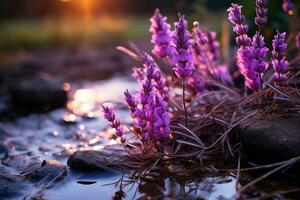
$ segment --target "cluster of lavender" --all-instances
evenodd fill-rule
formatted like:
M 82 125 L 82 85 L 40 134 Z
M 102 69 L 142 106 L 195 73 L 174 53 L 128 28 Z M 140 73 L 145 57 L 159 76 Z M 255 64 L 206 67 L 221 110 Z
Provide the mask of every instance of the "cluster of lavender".
M 170 116 L 167 110 L 168 96 L 168 91 L 166 88 L 165 81 L 158 66 L 150 55 L 144 54 L 142 57 L 144 67 L 141 74 L 143 74 L 137 79 L 142 85 L 142 89 L 141 89 L 137 98 L 133 97 L 127 90 L 125 93 L 125 100 L 130 109 L 132 116 L 134 120 L 134 127 L 138 136 L 142 139 L 143 142 L 147 143 L 152 140 L 156 141 L 162 139 L 167 138 L 170 133 Z
M 276 82 L 281 82 L 286 80 L 286 74 L 285 76 L 286 70 L 289 64 L 287 60 L 286 62 L 285 52 L 287 48 L 287 44 L 285 42 L 286 33 L 280 33 L 278 32 L 275 36 L 272 42 L 273 49 L 272 53 L 273 57 L 272 60 L 272 64 L 275 70 L 274 78 Z
M 232 79 L 228 71 L 226 66 L 217 64 L 220 58 L 220 45 L 216 38 L 216 33 L 212 31 L 202 30 L 198 22 L 194 22 L 193 32 L 189 33 L 188 24 L 184 16 L 179 16 L 179 21 L 174 23 L 174 31 L 170 30 L 171 25 L 167 23 L 166 19 L 157 8 L 154 15 L 150 20 L 151 24 L 150 31 L 152 34 L 152 38 L 151 42 L 155 45 L 152 51 L 158 58 L 167 58 L 176 77 L 183 79 L 186 79 L 190 90 L 194 91 L 196 93 L 202 93 L 205 89 L 205 81 L 203 81 L 208 74 L 214 78 L 225 83 L 231 83 Z
M 190 91 L 197 93 L 203 93 L 206 89 L 206 81 L 213 79 L 228 84 L 232 83 L 232 78 L 228 71 L 228 66 L 220 64 L 220 45 L 216 38 L 216 33 L 202 28 L 198 22 L 194 22 L 192 32 L 189 32 L 188 23 L 184 16 L 179 15 L 179 20 L 174 23 L 173 31 L 167 21 L 167 17 L 163 16 L 157 8 L 154 15 L 150 20 L 151 24 L 150 31 L 152 35 L 151 41 L 154 45 L 152 52 L 156 57 L 165 59 L 170 66 L 176 78 L 182 79 L 183 97 L 183 105 L 185 110 L 186 122 L 187 127 L 187 111 L 185 103 L 185 85 L 187 84 Z M 139 59 L 143 63 L 143 67 L 138 68 L 134 68 L 133 75 L 142 86 L 137 95 L 132 95 L 127 89 L 124 93 L 125 97 L 125 102 L 129 108 L 134 127 L 131 131 L 140 138 L 144 146 L 151 144 L 157 145 L 157 141 L 163 140 L 170 137 L 170 114 L 167 107 L 169 99 L 166 81 L 159 67 L 152 57 L 145 52 Z M 228 10 L 229 19 L 234 26 L 233 30 L 236 34 L 236 42 L 239 47 L 237 54 L 237 64 L 241 73 L 245 78 L 245 83 L 248 88 L 257 90 L 262 88 L 263 76 L 269 64 L 266 60 L 269 50 L 266 46 L 264 39 L 261 33 L 261 29 L 267 22 L 268 5 L 268 0 L 256 0 L 256 13 L 255 24 L 260 28 L 253 37 L 249 37 L 248 33 L 249 29 L 244 15 L 242 15 L 242 5 L 233 4 Z M 275 71 L 274 76 L 275 82 L 280 83 L 286 80 L 286 70 L 289 64 L 286 59 L 286 55 L 287 44 L 285 43 L 286 33 L 281 33 L 277 32 L 272 43 L 272 59 L 271 63 Z M 105 118 L 109 121 L 111 127 L 115 129 L 116 135 L 120 138 L 122 143 L 125 143 L 124 131 L 113 110 L 107 106 L 102 106 Z M 292 7 L 291 1 L 286 0 L 283 6 L 285 10 L 290 10 Z M 296 37 L 296 46 L 300 49 L 300 32 Z
M 260 79 L 258 74 L 254 71 L 253 60 L 253 56 L 254 54 L 253 49 L 251 45 L 251 39 L 248 35 L 248 32 L 249 28 L 245 21 L 245 17 L 242 13 L 242 6 L 236 4 L 232 4 L 232 6 L 227 10 L 229 14 L 229 15 L 228 19 L 231 21 L 234 26 L 233 30 L 237 35 L 236 39 L 236 43 L 240 46 L 237 53 L 237 64 L 239 68 L 241 73 L 245 78 L 245 82 L 247 86 L 248 87 L 252 89 L 256 89 L 260 88 Z
M 239 68 L 241 73 L 245 78 L 245 82 L 247 86 L 251 89 L 257 90 L 262 87 L 263 77 L 264 73 L 268 67 L 268 62 L 266 61 L 266 57 L 269 51 L 269 49 L 265 46 L 264 37 L 261 35 L 260 30 L 251 38 L 248 35 L 248 26 L 245 22 L 245 18 L 242 14 L 242 6 L 236 4 L 232 4 L 232 5 L 228 10 L 229 15 L 229 19 L 234 25 L 233 31 L 237 33 L 236 42 L 240 46 L 237 55 L 237 64 Z M 285 40 L 285 33 L 277 34 L 273 41 L 273 55 L 272 64 L 275 71 L 274 75 L 274 79 L 276 82 L 280 82 L 284 81 L 286 69 L 289 63 L 285 60 L 285 54 L 286 46 L 284 42 Z M 261 28 L 261 26 L 267 23 L 267 0 L 256 0 L 256 4 L 257 6 L 256 10 L 257 16 L 255 19 L 255 23 Z
M 145 53 L 141 58 L 143 62 L 143 68 L 139 68 L 138 70 L 135 70 L 138 75 L 139 76 L 135 76 L 142 85 L 142 87 L 137 96 L 133 96 L 127 89 L 124 93 L 125 97 L 125 102 L 128 106 L 134 123 L 134 132 L 141 140 L 144 145 L 148 144 L 151 142 L 156 145 L 158 140 L 162 140 L 168 138 L 170 133 L 170 115 L 167 109 L 168 97 L 168 91 L 166 87 L 165 81 L 158 66 L 155 62 L 151 56 Z M 116 135 L 121 138 L 121 141 L 124 142 L 123 133 L 120 128 L 120 123 L 117 119 L 116 121 L 114 112 L 110 108 L 103 106 L 104 117 L 110 122 L 110 126 L 116 130 Z

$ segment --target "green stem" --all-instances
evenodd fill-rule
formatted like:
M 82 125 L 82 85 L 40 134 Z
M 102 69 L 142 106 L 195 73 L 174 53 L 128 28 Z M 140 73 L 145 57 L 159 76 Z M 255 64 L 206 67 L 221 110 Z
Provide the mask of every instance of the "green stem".
M 182 80 L 182 85 L 183 91 L 182 89 L 183 93 L 182 92 L 183 99 L 183 103 L 185 115 L 185 126 L 188 127 L 188 115 L 186 106 L 185 95 L 186 81 L 186 80 L 184 77 Z
M 262 75 L 263 74 L 259 73 L 260 83 L 261 90 L 263 90 L 263 84 Z

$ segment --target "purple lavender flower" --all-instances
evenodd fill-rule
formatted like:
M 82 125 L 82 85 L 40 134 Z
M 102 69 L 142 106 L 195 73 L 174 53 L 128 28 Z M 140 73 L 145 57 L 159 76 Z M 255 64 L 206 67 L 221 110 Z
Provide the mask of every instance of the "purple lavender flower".
M 220 56 L 220 52 L 219 49 L 220 45 L 218 41 L 216 39 L 216 32 L 210 31 L 208 31 L 204 32 L 201 28 L 198 22 L 194 22 L 193 25 L 194 25 L 193 30 L 193 47 L 196 52 L 197 55 L 202 55 L 202 56 L 202 57 L 207 56 L 209 60 L 214 61 L 218 60 Z M 201 54 L 205 54 L 207 55 L 203 55 Z
M 216 32 L 212 31 L 208 31 L 207 34 L 208 41 L 207 46 L 208 46 L 208 50 L 210 53 L 210 59 L 213 61 L 217 61 L 220 57 L 220 45 L 218 41 L 216 39 Z
M 219 44 L 216 40 L 216 33 L 211 31 L 208 31 L 204 32 L 201 28 L 198 22 L 194 22 L 193 33 L 192 47 L 194 55 L 195 63 L 196 64 L 202 68 L 206 68 L 207 69 L 212 67 L 214 61 L 216 61 L 220 56 L 219 48 Z
M 281 33 L 277 32 L 272 42 L 273 49 L 272 53 L 273 57 L 272 60 L 272 64 L 274 68 L 275 72 L 274 76 L 274 80 L 277 82 L 281 82 L 285 80 L 286 78 L 286 74 L 285 76 L 286 70 L 289 64 L 287 60 L 286 59 L 286 53 L 287 45 L 285 42 L 286 33 L 285 32 Z
M 142 82 L 143 81 L 145 77 L 144 76 L 143 68 L 135 67 L 134 66 L 132 75 L 138 82 Z
M 116 135 L 121 138 L 121 142 L 124 143 L 126 141 L 124 137 L 123 138 L 124 131 L 119 120 L 117 119 L 116 118 L 115 111 L 113 109 L 103 105 L 101 105 L 104 113 L 104 117 L 109 123 L 112 129 L 113 127 L 115 130 Z
M 162 78 L 161 72 L 158 65 L 156 63 L 151 56 L 145 53 L 143 57 L 144 63 L 144 68 L 147 69 L 145 72 L 146 75 L 148 80 L 153 80 L 153 86 L 157 89 L 158 93 L 162 96 L 163 99 L 167 100 L 168 97 L 166 85 L 166 81 L 165 80 L 163 76 Z
M 152 51 L 153 54 L 160 58 L 173 56 L 172 55 L 173 53 L 173 49 L 171 45 L 171 32 L 170 28 L 171 26 L 165 21 L 167 21 L 167 17 L 162 16 L 159 9 L 156 9 L 155 12 L 154 16 L 150 19 L 151 24 L 150 31 L 152 33 L 152 37 L 151 41 L 154 45 L 154 47 Z
M 153 92 L 154 86 L 153 81 L 155 69 L 156 66 L 151 57 L 147 54 L 146 54 L 142 56 L 142 61 L 144 62 L 143 67 L 144 65 L 144 70 L 139 72 L 143 72 L 143 78 L 144 79 L 140 80 L 142 84 L 142 88 L 140 92 L 139 93 L 139 102 L 142 106 L 137 106 L 134 115 L 135 116 L 134 121 L 135 125 L 140 129 L 141 137 L 144 142 L 149 142 L 152 130 L 152 129 L 149 125 L 150 122 L 149 117 L 150 117 L 152 112 L 153 98 Z
M 283 0 L 282 9 L 287 13 L 290 15 L 294 15 L 293 14 L 294 5 L 291 0 Z
M 167 102 L 168 100 L 168 90 L 166 86 L 166 80 L 162 76 L 160 71 L 158 69 L 154 74 L 155 87 L 164 101 Z
M 132 118 L 135 118 L 135 113 L 137 108 L 137 104 L 135 99 L 133 95 L 132 97 L 132 95 L 127 89 L 124 93 L 125 97 L 125 101 L 129 108 Z
M 267 47 L 265 47 L 264 37 L 258 32 L 257 31 L 252 40 L 253 56 L 253 69 L 258 75 L 260 80 L 260 84 L 261 86 L 262 77 L 263 73 L 264 73 L 268 66 L 268 64 L 265 60 L 267 54 L 269 50 Z
M 256 12 L 256 16 L 255 21 L 256 25 L 258 25 L 260 27 L 266 24 L 267 22 L 267 15 L 268 11 L 267 7 L 268 1 L 266 0 L 256 0 L 256 7 L 257 5 Z
M 156 95 L 155 98 L 155 106 L 153 110 L 153 119 L 154 117 L 153 131 L 155 139 L 163 139 L 168 137 L 170 133 L 170 115 L 167 111 L 167 109 L 165 101 L 160 97 Z
M 164 78 L 162 76 L 158 66 L 154 61 L 151 56 L 145 53 L 142 57 L 143 65 L 144 66 L 143 70 L 139 70 L 139 74 L 143 73 L 142 77 L 144 78 L 139 81 L 142 83 L 142 88 L 139 94 L 139 105 L 133 103 L 133 97 L 126 94 L 127 98 L 127 103 L 130 108 L 132 104 L 132 111 L 135 110 L 134 115 L 134 121 L 135 125 L 140 131 L 142 140 L 147 143 L 152 139 L 150 138 L 160 139 L 164 138 L 167 134 L 166 135 L 167 128 L 162 125 L 157 125 L 155 124 L 158 117 L 159 116 L 164 119 L 162 115 L 166 115 L 165 113 L 167 112 L 165 108 L 168 100 L 167 91 Z M 156 110 L 162 110 L 161 116 L 157 114 L 155 114 Z M 160 99 L 159 101 L 156 99 Z
M 253 61 L 254 54 L 253 47 L 246 47 L 242 46 L 238 49 L 237 56 L 237 64 L 239 68 L 241 73 L 245 78 L 245 82 L 247 87 L 251 89 L 259 89 L 260 87 L 260 79 L 257 73 L 253 69 L 256 63 L 254 62 Z
M 265 44 L 263 36 L 262 37 L 258 31 L 254 36 L 252 40 L 251 46 L 241 46 L 239 49 L 237 53 L 237 64 L 239 68 L 241 73 L 245 78 L 245 82 L 247 87 L 251 89 L 258 89 L 262 87 L 262 76 L 268 66 L 268 64 L 265 60 L 267 54 L 269 50 L 269 49 L 265 47 Z
M 256 41 L 251 45 L 251 38 L 248 37 L 247 33 L 249 29 L 245 22 L 245 18 L 241 12 L 242 6 L 236 4 L 232 4 L 232 6 L 227 10 L 229 14 L 229 19 L 234 25 L 234 31 L 238 35 L 235 40 L 240 47 L 237 53 L 237 64 L 239 68 L 241 73 L 245 79 L 246 86 L 251 89 L 259 89 L 261 85 L 260 86 L 261 79 L 259 74 L 256 70 L 260 71 L 264 69 L 261 66 L 264 64 L 262 59 L 260 58 L 256 60 L 255 55 L 256 51 L 259 51 L 258 48 L 253 47 L 253 45 L 259 45 L 259 50 L 263 48 L 259 42 L 261 42 L 260 37 L 255 37 Z M 264 6 L 265 1 L 259 1 L 258 4 L 260 6 Z M 261 61 L 258 66 L 257 60 Z
M 189 87 L 195 94 L 199 94 L 205 91 L 205 82 L 206 81 L 202 80 L 201 75 L 198 71 L 195 70 L 189 78 L 188 76 L 187 83 Z
M 202 30 L 198 22 L 194 22 L 193 25 L 194 25 L 193 30 L 193 34 L 192 47 L 194 55 L 194 62 L 199 66 L 206 65 L 204 66 L 208 65 L 209 59 L 207 54 L 207 50 L 206 46 L 208 42 L 208 39 L 206 34 Z
M 300 48 L 300 32 L 298 32 L 298 34 L 296 36 L 296 46 L 299 50 Z
M 251 40 L 248 36 L 247 33 L 249 29 L 247 24 L 245 24 L 245 17 L 243 16 L 241 11 L 242 7 L 242 6 L 236 4 L 232 4 L 230 8 L 227 10 L 229 15 L 228 18 L 232 23 L 234 26 L 233 30 L 235 31 L 238 36 L 236 37 L 236 41 L 238 45 L 243 46 L 249 46 L 251 42 Z
M 220 65 L 215 68 L 214 69 L 214 73 L 217 79 L 223 83 L 223 84 L 227 84 L 232 85 L 233 83 L 232 77 L 229 72 L 228 70 L 228 66 L 224 65 Z
M 185 16 L 180 16 L 179 21 L 174 23 L 175 29 L 172 34 L 175 47 L 175 52 L 173 57 L 173 61 L 174 65 L 173 70 L 177 77 L 182 78 L 183 78 L 187 77 L 191 75 L 194 69 L 193 60 L 190 37 L 191 35 L 189 31 L 188 30 L 188 24 L 184 17 Z
M 204 31 L 201 28 L 199 24 L 199 22 L 195 21 L 193 24 L 194 28 L 193 26 L 193 34 L 194 38 L 199 44 L 203 46 L 207 44 L 208 42 L 208 38 Z

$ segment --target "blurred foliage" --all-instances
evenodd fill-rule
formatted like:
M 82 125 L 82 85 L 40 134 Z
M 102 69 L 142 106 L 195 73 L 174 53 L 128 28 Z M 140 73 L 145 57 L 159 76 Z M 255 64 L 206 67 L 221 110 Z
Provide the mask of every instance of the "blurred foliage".
M 130 40 L 137 40 L 146 36 L 148 37 L 148 23 L 147 25 L 148 19 L 144 16 L 135 18 L 125 17 L 117 19 L 113 19 L 105 17 L 98 17 L 87 23 L 86 23 L 81 19 L 74 18 L 70 19 L 64 19 L 59 21 L 51 19 L 45 20 L 16 20 L 8 22 L 2 22 L 0 25 L 0 52 L 19 49 L 19 50 L 23 50 L 35 48 L 44 48 L 60 46 L 92 45 L 95 46 L 122 42 Z
M 229 6 L 230 8 L 231 3 L 237 3 L 243 5 L 242 11 L 245 16 L 250 28 L 249 34 L 252 35 L 256 32 L 257 28 L 254 23 L 254 19 L 256 15 L 255 10 L 255 0 L 222 0 L 218 1 L 206 0 L 199 0 L 197 1 L 193 1 L 194 3 L 190 8 L 192 12 L 199 16 L 200 22 L 204 17 L 204 21 L 208 16 L 222 16 L 220 13 L 224 15 L 223 16 L 222 21 L 227 21 L 227 13 L 226 11 Z M 289 32 L 292 26 L 294 26 L 293 30 L 300 30 L 300 19 L 299 12 L 294 13 L 297 16 L 293 16 L 294 19 L 282 10 L 282 0 L 269 0 L 268 9 L 268 22 L 263 31 L 265 36 L 268 43 L 270 43 L 274 33 L 278 30 L 281 32 L 286 31 L 284 32 Z M 300 11 L 300 0 L 293 0 L 294 5 L 295 3 L 296 10 Z M 218 23 L 219 28 L 214 30 L 221 30 L 220 23 Z M 233 37 L 234 38 L 232 33 L 232 43 L 234 43 Z
M 193 20 L 198 20 L 202 25 L 218 32 L 219 39 L 224 26 L 231 32 L 231 25 L 228 23 L 226 10 L 232 2 L 242 4 L 244 13 L 250 26 L 250 35 L 254 34 L 257 28 L 254 23 L 255 11 L 255 0 L 147 0 L 143 1 L 139 0 L 71 0 L 67 3 L 57 0 L 14 0 L 4 1 L 0 1 L 0 51 L 34 48 L 41 48 L 62 45 L 75 45 L 80 44 L 99 45 L 114 42 L 118 42 L 132 40 L 137 40 L 140 38 L 149 39 L 149 18 L 157 7 L 161 8 L 163 14 L 168 15 L 170 23 L 174 21 L 178 12 L 187 15 L 191 24 Z M 288 31 L 291 25 L 297 25 L 300 21 L 291 23 L 290 17 L 281 9 L 282 0 L 269 0 L 269 6 L 268 23 L 264 30 L 268 42 L 270 42 L 274 33 L 277 29 L 281 31 Z M 300 10 L 300 1 L 293 0 L 296 5 Z M 92 4 L 79 4 L 79 2 L 83 3 L 89 2 Z M 232 33 L 232 44 L 234 44 L 233 35 Z

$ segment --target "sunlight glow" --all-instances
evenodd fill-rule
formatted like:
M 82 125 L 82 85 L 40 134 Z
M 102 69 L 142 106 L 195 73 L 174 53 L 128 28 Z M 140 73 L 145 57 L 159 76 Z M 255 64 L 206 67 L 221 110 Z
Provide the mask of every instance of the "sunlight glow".
M 294 11 L 293 10 L 289 10 L 288 13 L 291 17 L 294 13 Z
M 97 97 L 96 98 L 95 92 L 91 89 L 80 89 L 76 91 L 74 95 L 74 100 L 69 103 L 68 106 L 69 109 L 72 109 L 75 114 L 82 115 L 89 113 L 95 106 Z

